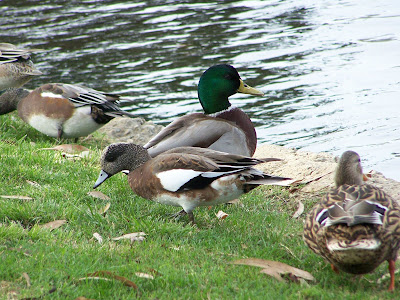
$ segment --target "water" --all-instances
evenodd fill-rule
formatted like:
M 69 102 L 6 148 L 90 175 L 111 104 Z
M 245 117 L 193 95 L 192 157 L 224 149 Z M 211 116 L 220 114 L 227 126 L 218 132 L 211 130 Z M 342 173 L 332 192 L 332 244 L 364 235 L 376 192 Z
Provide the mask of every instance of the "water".
M 101 90 L 120 93 L 135 101 L 128 109 L 147 119 L 165 125 L 178 116 L 191 112 L 200 111 L 196 88 L 200 74 L 212 64 L 227 63 L 234 65 L 247 83 L 265 92 L 265 98 L 237 95 L 231 98 L 233 104 L 245 110 L 255 123 L 260 143 L 265 142 L 318 152 L 324 151 L 339 155 L 347 149 L 353 149 L 361 155 L 365 170 L 374 169 L 382 172 L 388 177 L 400 180 L 400 139 L 399 135 L 400 65 L 400 4 L 399 0 L 373 1 L 321 1 L 317 0 L 303 1 L 201 1 L 110 1 L 21 1 L 8 0 L 0 2 L 0 40 L 22 46 L 48 49 L 34 56 L 36 66 L 46 74 L 28 84 L 32 88 L 47 82 L 80 83 Z

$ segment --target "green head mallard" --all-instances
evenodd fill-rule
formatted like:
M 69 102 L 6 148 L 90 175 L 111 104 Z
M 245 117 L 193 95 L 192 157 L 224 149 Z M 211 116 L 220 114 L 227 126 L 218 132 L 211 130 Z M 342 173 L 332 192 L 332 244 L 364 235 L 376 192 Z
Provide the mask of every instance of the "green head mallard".
M 179 118 L 171 123 L 145 145 L 152 157 L 175 147 L 188 146 L 201 147 L 241 155 L 252 156 L 255 152 L 257 141 L 256 133 L 253 125 L 249 117 L 240 109 L 231 105 L 228 98 L 235 93 L 242 93 L 260 96 L 264 95 L 262 92 L 245 84 L 234 67 L 226 64 L 220 64 L 211 67 L 203 73 L 199 81 L 198 90 L 198 95 L 200 103 L 203 107 L 204 113 L 193 113 Z

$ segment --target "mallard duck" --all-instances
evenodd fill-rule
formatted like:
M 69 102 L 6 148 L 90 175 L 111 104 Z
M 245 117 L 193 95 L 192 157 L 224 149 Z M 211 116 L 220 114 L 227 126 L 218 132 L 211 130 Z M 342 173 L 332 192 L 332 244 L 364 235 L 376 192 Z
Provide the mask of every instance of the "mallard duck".
M 35 76 L 42 75 L 42 72 L 41 72 L 35 68 L 30 58 L 31 52 L 42 51 L 39 49 L 18 49 L 15 45 L 7 43 L 0 43 L 0 90 L 16 87 L 20 87 L 29 81 Z
M 335 180 L 336 187 L 330 190 L 325 197 L 311 211 L 307 217 L 303 236 L 306 243 L 314 252 L 320 255 L 328 261 L 335 272 L 341 270 L 353 274 L 362 274 L 371 272 L 385 260 L 389 262 L 390 281 L 389 290 L 394 290 L 394 279 L 395 263 L 400 245 L 400 207 L 396 201 L 379 189 L 371 185 L 363 184 L 363 176 L 359 155 L 352 151 L 347 151 L 342 154 L 336 171 Z
M 252 156 L 255 152 L 257 141 L 256 132 L 250 118 L 240 109 L 231 105 L 229 101 L 228 97 L 236 93 L 242 93 L 261 96 L 265 94 L 249 86 L 243 82 L 235 68 L 229 65 L 222 64 L 220 65 L 214 65 L 204 72 L 200 79 L 198 86 L 198 96 L 205 114 L 201 113 L 193 113 L 179 118 L 172 122 L 154 137 L 144 146 L 152 157 L 175 147 L 188 146 L 207 148 L 239 155 Z
M 193 210 L 199 206 L 210 206 L 228 202 L 262 184 L 277 185 L 288 185 L 292 183 L 292 179 L 268 175 L 254 168 L 255 165 L 266 162 L 280 160 L 275 158 L 258 159 L 225 153 L 205 148 L 187 147 L 180 147 L 169 150 L 152 159 L 144 147 L 130 143 L 114 143 L 105 148 L 101 157 L 101 172 L 94 186 L 96 188 L 111 176 L 123 170 L 128 170 L 128 181 L 130 186 L 135 193 L 143 198 L 164 204 L 183 207 L 183 213 L 189 215 L 190 221 L 194 222 Z
M 106 93 L 79 85 L 55 83 L 43 85 L 32 91 L 20 88 L 18 89 L 7 89 L 0 97 L 0 114 L 6 113 L 16 109 L 21 119 L 37 130 L 49 136 L 59 138 L 76 138 L 88 135 L 102 126 L 117 116 L 133 116 L 129 113 L 121 110 L 119 103 L 120 98 L 118 95 Z

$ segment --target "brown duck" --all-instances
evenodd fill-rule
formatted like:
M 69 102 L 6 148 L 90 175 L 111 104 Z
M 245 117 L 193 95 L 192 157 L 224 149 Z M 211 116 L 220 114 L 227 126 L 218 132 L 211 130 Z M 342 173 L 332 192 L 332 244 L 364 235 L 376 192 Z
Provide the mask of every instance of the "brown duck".
M 328 261 L 335 272 L 342 271 L 353 274 L 363 274 L 371 272 L 384 261 L 388 261 L 389 265 L 390 278 L 389 290 L 394 290 L 394 279 L 395 263 L 400 245 L 400 208 L 397 202 L 381 190 L 371 185 L 363 184 L 363 174 L 359 155 L 352 151 L 347 151 L 342 154 L 336 171 L 335 180 L 336 188 L 331 189 L 327 194 L 311 211 L 306 219 L 303 238 L 307 245 L 316 253 L 320 255 Z
M 266 162 L 280 160 L 274 158 L 258 159 L 216 151 L 207 148 L 181 147 L 172 149 L 152 158 L 144 147 L 129 143 L 115 143 L 105 148 L 101 158 L 101 172 L 94 186 L 95 189 L 108 178 L 121 171 L 128 170 L 128 181 L 130 186 L 135 193 L 143 198 L 164 204 L 183 207 L 183 213 L 189 215 L 190 220 L 194 223 L 193 210 L 199 206 L 210 206 L 228 202 L 262 184 L 273 185 L 289 185 L 293 181 L 289 178 L 279 177 L 266 174 L 254 168 L 255 165 Z

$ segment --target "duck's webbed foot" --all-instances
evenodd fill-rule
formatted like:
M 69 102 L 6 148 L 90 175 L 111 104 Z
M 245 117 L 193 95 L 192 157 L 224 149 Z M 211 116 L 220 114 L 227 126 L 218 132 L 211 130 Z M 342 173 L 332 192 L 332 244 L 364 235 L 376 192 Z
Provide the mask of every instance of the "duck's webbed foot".
M 193 212 L 188 213 L 184 210 L 182 208 L 182 210 L 174 214 L 173 213 L 171 217 L 175 219 L 175 220 L 179 220 L 182 216 L 188 215 L 190 222 L 191 220 L 192 225 L 195 225 L 194 217 Z

